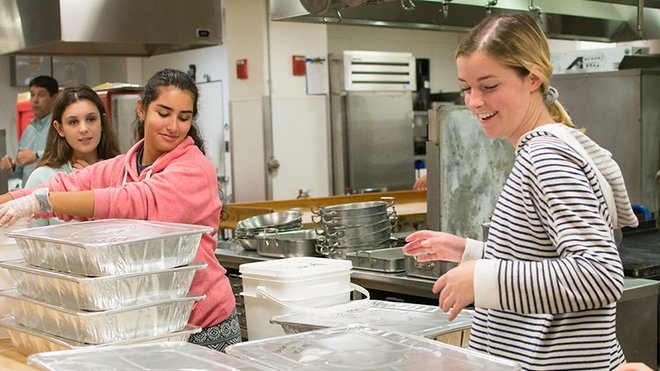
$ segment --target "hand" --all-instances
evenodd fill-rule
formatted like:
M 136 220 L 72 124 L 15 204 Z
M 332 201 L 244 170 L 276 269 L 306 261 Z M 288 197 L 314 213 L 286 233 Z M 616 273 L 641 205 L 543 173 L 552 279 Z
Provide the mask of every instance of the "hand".
M 402 248 L 405 255 L 421 255 L 416 258 L 419 262 L 439 260 L 454 262 L 460 262 L 466 245 L 466 239 L 448 233 L 424 230 L 413 233 L 406 238 L 407 244 Z
M 645 364 L 643 363 L 624 363 L 615 368 L 615 371 L 652 371 L 652 369 Z
M 89 163 L 84 160 L 80 159 L 79 159 L 72 165 L 74 172 L 75 172 L 84 168 L 90 165 Z
M 7 155 L 4 155 L 0 160 L 0 167 L 3 171 L 8 172 L 12 171 L 14 166 L 14 162 L 12 158 Z
M 36 162 L 37 160 L 37 153 L 27 148 L 20 148 L 17 154 L 16 161 L 16 163 L 20 165 L 21 166 L 25 166 Z
M 416 180 L 412 188 L 413 190 L 418 191 L 426 190 L 427 188 L 427 177 L 428 176 L 424 175 L 422 176 Z
M 439 298 L 439 307 L 445 312 L 451 311 L 448 317 L 449 321 L 453 320 L 464 308 L 474 302 L 474 273 L 476 261 L 472 260 L 460 264 L 459 266 L 451 270 L 440 277 L 433 286 L 433 293 L 440 293 Z
M 0 205 L 0 226 L 7 227 L 13 224 L 18 220 L 25 217 L 30 217 L 40 211 L 40 206 L 36 196 L 32 194 L 12 200 Z

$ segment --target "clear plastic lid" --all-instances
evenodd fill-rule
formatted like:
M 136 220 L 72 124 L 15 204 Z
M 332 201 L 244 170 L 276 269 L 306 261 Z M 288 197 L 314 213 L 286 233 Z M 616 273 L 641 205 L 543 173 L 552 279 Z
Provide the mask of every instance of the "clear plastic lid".
M 269 368 L 250 361 L 238 359 L 215 350 L 185 342 L 167 342 L 163 343 L 82 349 L 69 350 L 34 354 L 28 357 L 28 364 L 52 371 L 86 371 L 93 370 L 97 371 L 116 370 L 128 371 L 133 370 L 157 370 L 161 371 L 172 370 L 200 371 L 221 370 L 273 370 Z
M 325 311 L 313 312 L 315 311 L 290 313 L 273 317 L 271 323 L 279 324 L 286 328 L 286 326 L 295 326 L 298 331 L 309 331 L 322 328 L 337 327 L 353 324 L 361 324 L 382 329 L 393 330 L 408 334 L 432 338 L 448 333 L 460 330 L 469 329 L 472 323 L 473 315 L 471 311 L 463 310 L 454 321 L 448 321 L 448 315 L 435 306 L 374 300 L 370 300 L 366 308 L 357 309 L 332 313 L 329 306 Z
M 214 230 L 206 226 L 193 225 L 177 223 L 122 219 L 107 219 L 94 221 L 75 223 L 71 223 L 12 231 L 6 234 L 10 237 L 52 242 L 84 247 L 90 246 L 97 247 L 114 246 L 112 245 L 151 240 L 156 240 L 193 234 L 210 233 Z
M 393 331 L 378 329 L 360 325 L 326 329 L 238 344 L 228 347 L 226 353 L 263 364 L 278 370 L 319 370 L 323 369 L 398 370 L 518 370 L 520 366 L 516 363 L 496 357 L 422 338 Z

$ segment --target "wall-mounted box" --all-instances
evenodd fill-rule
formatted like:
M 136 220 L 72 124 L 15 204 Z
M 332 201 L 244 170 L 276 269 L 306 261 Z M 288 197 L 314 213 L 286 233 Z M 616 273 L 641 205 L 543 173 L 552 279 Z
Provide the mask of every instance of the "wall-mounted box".
M 78 56 L 52 56 L 52 76 L 58 81 L 59 85 L 63 87 L 79 85 L 80 84 L 86 84 L 87 79 L 86 70 L 86 60 Z
M 10 56 L 10 82 L 11 86 L 24 87 L 28 86 L 29 82 L 33 77 L 41 75 L 52 76 L 52 59 L 50 56 L 30 55 L 18 55 L 16 56 Z

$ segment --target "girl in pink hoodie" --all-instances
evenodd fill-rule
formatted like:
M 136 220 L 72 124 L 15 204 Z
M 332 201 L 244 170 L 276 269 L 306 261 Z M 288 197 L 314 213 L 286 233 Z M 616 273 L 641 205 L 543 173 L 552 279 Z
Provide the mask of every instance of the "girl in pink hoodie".
M 207 269 L 196 272 L 190 291 L 205 293 L 207 298 L 195 304 L 189 322 L 202 327 L 204 331 L 191 337 L 191 342 L 222 351 L 225 347 L 241 341 L 239 324 L 234 310 L 235 301 L 225 270 L 213 255 L 218 243 L 214 236 L 217 231 L 222 206 L 218 196 L 216 174 L 212 164 L 204 155 L 204 145 L 198 127 L 193 123 L 197 113 L 198 91 L 194 81 L 186 74 L 178 70 L 166 69 L 156 73 L 147 83 L 137 105 L 137 134 L 140 139 L 126 154 L 93 164 L 73 174 L 58 173 L 54 178 L 34 189 L 25 189 L 0 196 L 0 224 L 6 227 L 22 217 L 57 217 L 64 220 L 76 219 L 81 220 L 92 219 L 121 218 L 184 223 L 211 226 L 214 234 L 203 235 L 196 259 L 208 264 Z

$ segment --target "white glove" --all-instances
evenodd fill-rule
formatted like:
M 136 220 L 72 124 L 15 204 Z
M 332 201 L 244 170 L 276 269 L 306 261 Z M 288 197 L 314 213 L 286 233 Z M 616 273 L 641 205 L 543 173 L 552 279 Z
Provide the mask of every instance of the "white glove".
M 52 211 L 52 206 L 48 199 L 48 188 L 36 189 L 32 194 L 16 199 L 10 201 L 0 205 L 0 226 L 7 227 L 13 224 L 19 219 L 27 217 L 32 217 L 35 213 Z

